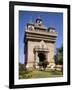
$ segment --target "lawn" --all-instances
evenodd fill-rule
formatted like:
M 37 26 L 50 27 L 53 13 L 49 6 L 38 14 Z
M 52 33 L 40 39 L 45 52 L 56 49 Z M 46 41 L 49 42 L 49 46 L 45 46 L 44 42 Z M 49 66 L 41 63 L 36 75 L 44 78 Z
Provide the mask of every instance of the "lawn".
M 34 78 L 42 78 L 55 77 L 62 77 L 62 72 L 60 71 L 44 71 L 35 70 L 31 71 L 20 71 L 19 75 L 19 79 L 23 79 Z

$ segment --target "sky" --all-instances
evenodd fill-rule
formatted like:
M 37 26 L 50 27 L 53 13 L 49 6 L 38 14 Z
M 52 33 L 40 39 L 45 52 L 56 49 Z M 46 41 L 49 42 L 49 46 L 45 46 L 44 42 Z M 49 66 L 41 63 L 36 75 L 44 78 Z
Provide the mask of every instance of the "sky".
M 27 22 L 29 22 L 31 19 L 33 23 L 34 21 L 35 23 L 36 18 L 39 17 L 43 20 L 44 27 L 45 25 L 48 29 L 49 26 L 51 26 L 55 28 L 57 33 L 58 33 L 58 35 L 56 39 L 56 41 L 54 45 L 55 45 L 55 49 L 56 48 L 60 47 L 63 43 L 63 13 L 58 12 L 60 13 L 56 12 L 41 12 L 37 11 L 39 12 L 35 11 L 19 11 L 19 61 L 20 63 L 24 63 L 25 59 L 24 56 L 25 58 L 24 51 L 24 39 L 25 29 Z

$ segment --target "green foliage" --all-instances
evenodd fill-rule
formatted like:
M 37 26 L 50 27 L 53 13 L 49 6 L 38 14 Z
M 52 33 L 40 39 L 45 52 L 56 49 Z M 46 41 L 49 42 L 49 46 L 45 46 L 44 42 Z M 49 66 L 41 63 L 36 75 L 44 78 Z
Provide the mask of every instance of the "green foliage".
M 19 71 L 23 71 L 27 69 L 26 68 L 24 64 L 19 63 Z
M 39 61 L 38 65 L 39 65 L 41 69 L 42 66 L 44 70 L 45 70 L 48 64 L 48 61 L 46 60 L 42 60 L 44 61 Z
M 62 65 L 63 63 L 63 46 L 59 47 L 61 48 L 57 48 L 56 52 L 57 50 L 57 52 L 54 58 L 55 58 L 56 64 Z
M 34 70 L 32 71 L 28 70 L 26 71 L 21 71 L 21 73 L 19 75 L 19 79 L 23 79 L 36 78 L 44 78 L 48 77 L 46 78 L 51 77 L 62 77 L 62 75 L 63 75 L 61 71 L 56 71 L 56 70 L 54 71 L 50 70 L 46 71 L 42 70 L 44 71 Z
M 26 78 L 24 79 L 28 78 L 31 78 L 32 76 L 31 72 L 32 74 L 32 70 L 24 70 L 26 71 L 21 71 L 20 70 L 19 75 L 20 80 L 22 78 Z
M 48 61 L 46 60 L 43 61 L 43 66 L 44 70 L 45 70 L 48 64 Z

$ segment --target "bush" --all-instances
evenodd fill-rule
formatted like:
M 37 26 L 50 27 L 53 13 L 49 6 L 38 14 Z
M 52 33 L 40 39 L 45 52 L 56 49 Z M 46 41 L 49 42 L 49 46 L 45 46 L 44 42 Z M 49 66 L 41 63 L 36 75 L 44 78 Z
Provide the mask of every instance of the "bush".
M 45 70 L 48 64 L 48 61 L 46 60 L 43 61 L 43 66 L 44 70 Z
M 45 70 L 48 64 L 48 61 L 46 60 L 42 61 L 41 60 L 38 64 L 40 67 L 41 69 L 41 67 L 45 69 L 43 70 Z
M 25 76 L 24 74 L 22 78 L 27 78 L 25 79 L 30 78 L 33 76 L 30 74 L 25 74 Z
M 32 73 L 31 72 L 33 71 L 29 70 L 25 70 L 27 71 L 20 71 L 19 73 L 19 77 L 20 79 L 25 78 L 26 79 L 27 78 L 31 78 L 32 77 Z
M 26 71 L 26 68 L 24 64 L 19 63 L 19 71 Z

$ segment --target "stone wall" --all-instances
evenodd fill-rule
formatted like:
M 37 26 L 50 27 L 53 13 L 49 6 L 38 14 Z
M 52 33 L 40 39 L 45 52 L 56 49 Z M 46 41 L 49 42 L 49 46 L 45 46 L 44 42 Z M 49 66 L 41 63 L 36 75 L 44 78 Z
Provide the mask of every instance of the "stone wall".
M 34 47 L 37 45 L 39 45 L 40 41 L 34 41 L 28 40 L 28 45 L 27 49 L 28 47 L 27 59 L 27 63 L 26 67 L 33 67 L 33 66 L 36 61 L 35 60 Z M 46 45 L 49 50 L 50 51 L 46 54 L 47 60 L 49 63 L 49 65 L 54 65 L 54 44 L 52 43 L 46 43 Z M 39 59 L 37 54 L 36 57 L 37 61 Z M 38 54 L 37 51 L 36 53 Z

